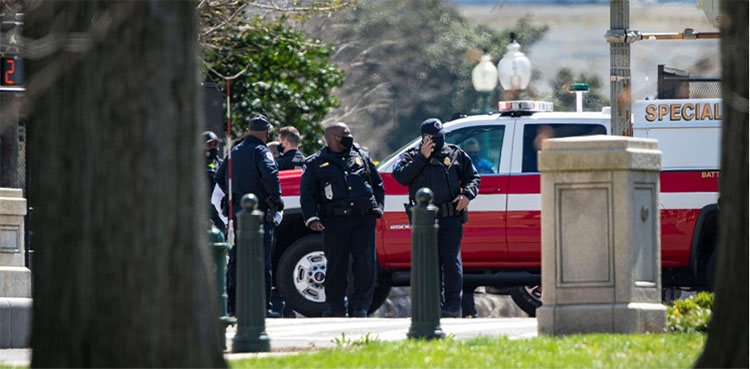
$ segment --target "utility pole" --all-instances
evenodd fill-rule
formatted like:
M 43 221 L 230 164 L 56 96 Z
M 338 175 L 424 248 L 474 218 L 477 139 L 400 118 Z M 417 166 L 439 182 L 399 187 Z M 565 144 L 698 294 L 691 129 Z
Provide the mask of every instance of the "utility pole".
M 643 33 L 629 28 L 629 0 L 610 0 L 610 28 L 604 36 L 610 46 L 610 58 L 611 118 L 611 131 L 612 135 L 632 136 L 631 111 L 631 101 L 630 44 L 637 41 L 646 40 L 683 40 L 706 39 L 718 39 L 721 35 L 717 32 L 696 32 L 691 28 L 687 28 L 682 32 L 658 33 Z M 706 15 L 716 27 L 718 23 L 715 10 L 707 10 Z M 713 7 L 714 0 L 704 0 L 709 4 L 709 8 Z
M 629 0 L 610 0 L 610 28 L 604 36 L 610 44 L 610 64 L 611 114 L 611 131 L 612 135 L 632 136 L 631 115 L 631 89 L 630 56 L 630 43 L 635 41 L 634 34 L 629 28 Z

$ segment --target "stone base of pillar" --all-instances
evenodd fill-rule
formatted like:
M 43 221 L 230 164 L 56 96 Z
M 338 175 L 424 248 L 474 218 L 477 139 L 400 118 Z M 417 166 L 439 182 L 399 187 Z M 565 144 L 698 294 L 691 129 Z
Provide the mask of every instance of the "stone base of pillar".
M 16 298 L 0 297 L 0 349 L 13 348 L 23 348 L 30 347 L 30 342 L 32 310 L 32 298 Z
M 28 268 L 24 267 L 0 266 L 0 297 L 22 297 L 27 298 L 31 297 L 31 272 Z
M 560 335 L 590 333 L 662 333 L 666 331 L 666 306 L 655 303 L 625 303 L 621 304 L 586 304 L 564 305 L 545 305 L 537 309 L 538 333 L 552 335 Z

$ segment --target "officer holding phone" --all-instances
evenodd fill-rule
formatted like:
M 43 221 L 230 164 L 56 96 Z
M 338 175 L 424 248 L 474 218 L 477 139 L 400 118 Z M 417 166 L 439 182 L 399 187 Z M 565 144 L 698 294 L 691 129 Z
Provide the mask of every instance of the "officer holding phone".
M 463 233 L 463 225 L 468 219 L 467 209 L 470 201 L 478 194 L 480 178 L 469 156 L 457 146 L 445 143 L 445 131 L 440 120 L 432 118 L 421 123 L 422 144 L 417 147 L 412 148 L 403 153 L 394 167 L 393 176 L 401 185 L 408 186 L 410 203 L 414 205 L 414 198 L 417 190 L 423 187 L 429 187 L 434 193 L 433 203 L 439 208 L 438 217 L 438 242 L 439 262 L 441 267 L 442 303 L 442 317 L 461 317 L 461 294 L 463 282 L 462 262 L 460 252 L 460 245 Z

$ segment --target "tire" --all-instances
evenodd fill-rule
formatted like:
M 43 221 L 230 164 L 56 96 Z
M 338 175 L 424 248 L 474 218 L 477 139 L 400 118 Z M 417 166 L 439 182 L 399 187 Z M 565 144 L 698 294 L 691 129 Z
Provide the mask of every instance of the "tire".
M 375 289 L 373 297 L 372 302 L 368 311 L 368 315 L 373 313 L 381 307 L 385 303 L 389 296 L 391 290 L 391 286 L 383 286 L 377 285 Z
M 326 308 L 324 286 L 326 267 L 326 259 L 323 251 L 322 238 L 321 234 L 312 234 L 299 239 L 290 245 L 280 258 L 276 269 L 277 273 L 276 280 L 280 291 L 286 303 L 290 305 L 292 309 L 307 317 L 321 317 Z M 378 309 L 386 300 L 390 292 L 391 286 L 376 286 L 372 302 L 368 314 Z
M 511 289 L 510 294 L 513 300 L 519 308 L 525 312 L 531 317 L 536 317 L 536 309 L 542 305 L 541 296 L 542 291 L 540 286 L 520 286 Z

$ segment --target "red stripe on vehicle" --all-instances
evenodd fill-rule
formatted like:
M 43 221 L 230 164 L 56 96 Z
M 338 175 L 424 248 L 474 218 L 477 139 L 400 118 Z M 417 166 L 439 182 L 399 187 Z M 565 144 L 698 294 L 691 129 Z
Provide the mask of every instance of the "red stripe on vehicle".
M 660 177 L 661 183 L 661 192 L 673 193 L 678 192 L 718 192 L 719 171 L 706 170 L 704 171 L 662 172 Z M 506 176 L 500 175 L 483 176 L 480 185 L 480 194 L 495 194 L 499 193 L 510 194 L 540 194 L 540 173 L 533 174 L 510 175 Z M 283 191 L 282 196 L 299 196 L 299 183 L 301 170 L 280 171 L 280 179 Z M 386 195 L 408 195 L 408 188 L 399 184 L 393 177 L 391 173 L 380 173 L 384 183 Z
M 707 170 L 703 171 L 668 172 L 662 172 L 660 177 L 661 183 L 661 192 L 718 192 L 718 186 L 719 172 L 712 170 Z

